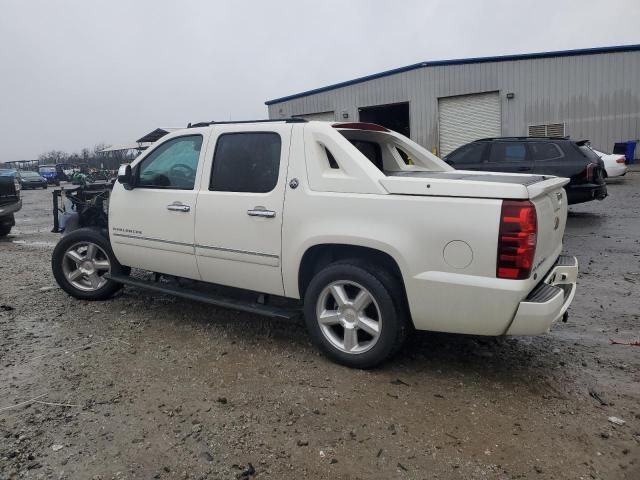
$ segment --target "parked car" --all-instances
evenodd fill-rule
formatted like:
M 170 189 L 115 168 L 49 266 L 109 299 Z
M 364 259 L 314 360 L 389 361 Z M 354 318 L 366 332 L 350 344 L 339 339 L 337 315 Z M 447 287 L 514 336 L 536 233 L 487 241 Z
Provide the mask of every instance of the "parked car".
M 14 176 L 14 178 L 17 174 L 17 170 L 15 169 L 4 168 L 0 168 L 0 176 Z
M 588 147 L 603 161 L 606 172 L 606 178 L 612 178 L 626 175 L 627 171 L 626 159 L 625 155 L 619 154 L 608 154 L 597 150 L 591 146 Z
M 14 214 L 21 209 L 22 203 L 20 196 L 20 184 L 16 177 L 16 171 L 8 169 L 0 169 L 0 238 L 8 235 L 15 224 L 15 219 Z
M 574 141 L 564 137 L 503 137 L 477 140 L 458 148 L 444 158 L 445 162 L 459 170 L 473 170 L 522 173 L 542 175 L 551 175 L 569 178 L 570 182 L 565 187 L 569 204 L 580 203 L 596 199 L 601 200 L 607 196 L 604 163 L 587 145 L 588 141 Z
M 94 196 L 84 200 L 74 192 L 79 219 L 67 221 L 65 234 L 52 252 L 52 269 L 57 282 L 68 294 L 83 300 L 105 300 L 125 284 L 273 317 L 292 317 L 302 312 L 312 339 L 333 360 L 352 367 L 370 368 L 397 352 L 410 328 L 479 335 L 533 335 L 546 333 L 557 319 L 563 318 L 574 296 L 578 266 L 575 257 L 560 256 L 568 206 L 563 188 L 569 180 L 550 176 L 457 171 L 406 137 L 378 125 L 362 123 L 330 123 L 293 119 L 282 121 L 198 124 L 165 136 L 130 164 L 121 166 L 114 190 L 95 191 L 95 184 L 77 188 Z M 158 273 L 148 278 L 127 276 L 131 268 Z
M 39 167 L 38 168 L 38 172 L 41 176 L 47 180 L 48 184 L 59 186 L 60 184 L 60 180 L 58 172 L 55 165 L 44 165 Z
M 46 179 L 36 172 L 30 171 L 18 171 L 17 177 L 23 189 L 31 189 L 40 188 L 47 189 L 48 183 Z

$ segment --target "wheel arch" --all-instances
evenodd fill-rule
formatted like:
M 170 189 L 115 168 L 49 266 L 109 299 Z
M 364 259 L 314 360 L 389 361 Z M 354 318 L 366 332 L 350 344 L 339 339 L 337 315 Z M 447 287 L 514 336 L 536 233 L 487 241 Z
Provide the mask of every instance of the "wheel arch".
M 72 283 L 78 277 L 70 278 L 66 275 L 64 264 L 68 250 L 76 244 L 85 242 L 95 244 L 103 253 L 109 263 L 93 270 L 92 272 L 83 274 L 96 277 L 99 271 L 110 269 L 111 273 L 122 274 L 128 274 L 130 268 L 120 265 L 112 250 L 108 238 L 97 228 L 79 228 L 60 238 L 52 253 L 51 260 L 51 266 L 54 278 L 60 287 L 71 296 L 85 300 L 103 300 L 112 296 L 122 285 L 111 280 L 107 277 L 104 285 L 92 285 L 93 289 L 86 289 Z M 93 256 L 80 258 L 76 262 L 76 271 L 79 270 L 79 262 L 84 263 L 87 259 L 92 261 L 96 258 Z
M 388 272 L 398 283 L 401 287 L 405 303 L 407 299 L 402 271 L 396 259 L 388 253 L 379 249 L 355 244 L 341 243 L 319 243 L 307 248 L 302 257 L 299 265 L 297 283 L 299 296 L 302 300 L 311 280 L 316 273 L 328 265 L 343 260 L 353 260 L 371 265 L 378 269 Z

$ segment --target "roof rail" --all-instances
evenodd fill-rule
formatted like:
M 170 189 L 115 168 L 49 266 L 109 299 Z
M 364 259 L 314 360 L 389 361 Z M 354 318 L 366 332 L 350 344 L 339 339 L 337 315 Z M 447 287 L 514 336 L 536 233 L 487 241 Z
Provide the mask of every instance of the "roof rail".
M 571 138 L 568 136 L 512 136 L 508 137 L 491 137 L 478 139 L 473 141 L 482 141 L 505 140 L 534 140 L 541 139 L 539 140 L 549 139 L 553 139 L 557 140 L 560 139 L 567 140 Z
M 277 122 L 292 123 L 307 123 L 308 120 L 301 118 L 295 118 L 272 119 L 249 120 L 235 121 L 213 121 L 209 122 L 189 123 L 186 128 L 191 128 L 204 127 L 212 125 L 225 124 L 237 124 L 260 123 L 273 123 Z

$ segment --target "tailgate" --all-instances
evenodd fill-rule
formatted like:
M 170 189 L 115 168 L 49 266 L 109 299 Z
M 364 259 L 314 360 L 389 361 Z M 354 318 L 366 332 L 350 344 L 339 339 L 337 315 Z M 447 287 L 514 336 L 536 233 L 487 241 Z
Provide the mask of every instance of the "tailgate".
M 563 237 L 566 223 L 568 203 L 563 186 L 568 183 L 568 179 L 558 178 L 553 178 L 528 187 L 530 192 L 530 199 L 536 208 L 538 227 L 536 250 L 532 274 L 536 273 L 538 277 L 546 273 L 561 253 Z

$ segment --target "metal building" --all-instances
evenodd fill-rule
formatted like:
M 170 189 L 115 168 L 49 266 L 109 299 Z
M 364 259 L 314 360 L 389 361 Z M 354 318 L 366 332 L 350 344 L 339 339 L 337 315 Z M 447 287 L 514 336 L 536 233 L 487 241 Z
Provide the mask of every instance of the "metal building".
M 296 117 L 336 121 L 364 121 L 378 123 L 405 134 L 424 146 L 442 156 L 463 144 L 481 137 L 569 135 L 577 139 L 590 139 L 595 147 L 603 151 L 612 151 L 615 142 L 634 140 L 640 138 L 640 44 L 599 48 L 441 61 L 424 62 L 268 101 L 269 118 Z

